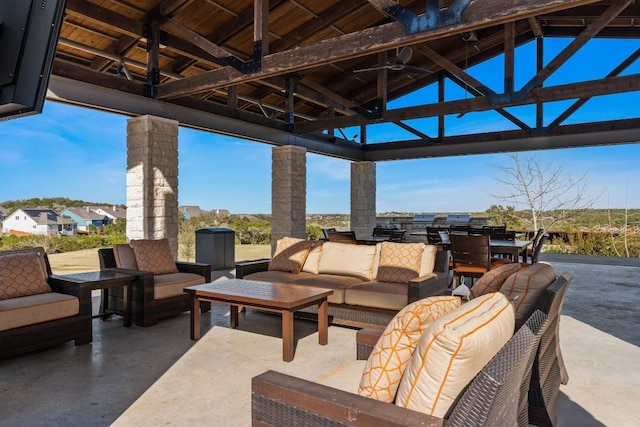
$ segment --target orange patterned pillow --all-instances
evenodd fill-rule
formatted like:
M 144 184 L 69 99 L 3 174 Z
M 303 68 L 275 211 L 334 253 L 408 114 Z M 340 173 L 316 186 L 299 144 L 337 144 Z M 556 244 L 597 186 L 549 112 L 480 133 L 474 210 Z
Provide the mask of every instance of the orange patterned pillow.
M 476 297 L 483 295 L 487 293 L 499 291 L 501 287 L 508 277 L 520 270 L 521 266 L 519 263 L 508 263 L 496 268 L 493 268 L 478 279 L 471 289 L 472 294 Z
M 130 244 L 132 246 L 138 268 L 141 271 L 149 271 L 159 275 L 178 272 L 171 250 L 168 239 L 156 240 L 131 240 Z
M 410 304 L 401 310 L 390 322 L 374 347 L 366 363 L 357 394 L 389 403 L 395 401 L 395 395 L 404 371 L 423 332 L 432 322 L 460 306 L 460 298 L 451 296 L 437 296 L 423 299 Z
M 384 282 L 407 283 L 411 280 L 419 276 L 424 247 L 424 243 L 405 243 L 383 242 L 381 245 L 381 250 L 379 264 L 377 272 L 376 280 Z
M 18 253 L 14 254 L 0 256 L 0 300 L 4 300 L 18 297 L 52 292 L 52 290 L 46 281 L 46 276 L 39 259 L 35 253 Z
M 300 272 L 310 251 L 313 242 L 302 239 L 287 237 L 283 237 L 277 241 L 276 251 L 268 267 L 268 270 L 273 271 L 286 271 L 296 274 Z
M 515 308 L 516 314 L 516 322 L 520 324 L 525 321 L 537 300 L 545 288 L 555 280 L 555 271 L 553 266 L 549 264 L 539 262 L 517 272 L 510 276 L 504 283 L 499 292 L 507 296 Z

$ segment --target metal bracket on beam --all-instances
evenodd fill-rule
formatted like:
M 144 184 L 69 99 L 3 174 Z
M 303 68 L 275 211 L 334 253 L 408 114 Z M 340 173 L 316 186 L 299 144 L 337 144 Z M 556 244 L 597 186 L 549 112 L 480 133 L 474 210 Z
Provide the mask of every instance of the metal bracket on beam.
M 228 65 L 245 74 L 257 72 L 261 71 L 262 49 L 262 41 L 260 40 L 258 41 L 254 41 L 254 52 L 253 59 L 248 61 L 244 61 L 234 56 L 230 56 L 220 59 Z
M 439 9 L 439 0 L 427 0 L 426 11 L 424 15 L 417 15 L 400 5 L 396 5 L 383 9 L 387 14 L 405 26 L 407 34 L 415 34 L 425 32 L 434 29 L 460 23 L 462 13 L 472 0 L 454 0 L 452 4 L 447 8 Z

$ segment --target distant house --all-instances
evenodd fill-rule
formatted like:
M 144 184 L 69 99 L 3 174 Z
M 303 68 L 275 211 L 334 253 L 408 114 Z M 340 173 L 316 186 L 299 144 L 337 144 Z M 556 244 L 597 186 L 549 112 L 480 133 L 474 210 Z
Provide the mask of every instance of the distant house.
M 31 234 L 55 236 L 62 235 L 74 235 L 77 231 L 77 223 L 69 218 L 64 218 L 51 209 L 36 208 L 32 209 L 19 209 L 7 216 L 2 224 L 2 229 L 3 233 L 12 234 Z
M 100 229 L 104 226 L 112 222 L 112 220 L 106 215 L 95 212 L 88 206 L 86 207 L 72 207 L 63 210 L 58 214 L 63 217 L 69 218 L 76 222 L 77 224 L 78 231 L 87 232 L 89 231 L 89 226 L 93 226 L 98 229 Z
M 89 209 L 101 215 L 107 216 L 111 221 L 111 222 L 116 223 L 122 220 L 126 220 L 126 208 L 124 208 L 114 205 L 110 207 L 99 206 L 95 207 L 89 207 Z

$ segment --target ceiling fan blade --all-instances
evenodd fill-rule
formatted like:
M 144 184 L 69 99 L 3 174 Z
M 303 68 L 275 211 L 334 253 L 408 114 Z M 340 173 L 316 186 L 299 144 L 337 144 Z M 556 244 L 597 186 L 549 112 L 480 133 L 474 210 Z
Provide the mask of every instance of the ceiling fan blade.
M 409 65 L 405 65 L 404 67 L 404 71 L 415 74 L 432 74 L 432 72 L 426 69 L 421 68 L 414 66 Z
M 410 60 L 412 56 L 412 48 L 405 46 L 400 52 L 397 57 L 395 61 L 396 64 L 407 64 Z
M 384 69 L 390 69 L 391 66 L 387 65 L 383 65 L 385 66 L 380 66 L 368 68 L 353 70 L 354 73 L 364 72 L 381 70 Z

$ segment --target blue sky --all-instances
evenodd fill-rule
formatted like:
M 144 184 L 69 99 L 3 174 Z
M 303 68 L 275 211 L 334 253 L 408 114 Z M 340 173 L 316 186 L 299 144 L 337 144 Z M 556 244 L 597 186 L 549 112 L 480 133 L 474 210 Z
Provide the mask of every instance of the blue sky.
M 126 117 L 47 101 L 42 114 L 0 122 L 0 201 L 41 197 L 65 197 L 95 202 L 126 204 Z M 181 127 L 179 132 L 179 205 L 198 205 L 204 209 L 227 209 L 233 213 L 271 213 L 271 146 Z M 378 162 L 377 167 L 377 212 L 482 212 L 493 204 L 506 204 L 490 195 L 496 193 L 497 164 L 508 164 L 509 160 L 504 153 L 431 159 Z M 573 176 L 586 174 L 589 193 L 599 197 L 594 208 L 640 208 L 640 143 L 599 147 L 540 151 L 534 154 L 542 161 L 560 164 Z M 307 213 L 349 213 L 350 162 L 308 153 L 307 160 Z M 638 43 L 609 40 L 594 40 L 545 83 L 551 85 L 604 76 L 638 47 Z M 592 99 L 568 122 L 640 117 L 639 92 Z M 464 118 L 447 117 L 447 126 L 453 134 L 509 129 L 515 127 L 494 112 L 467 114 Z M 502 60 L 497 58 L 468 71 L 497 92 L 502 92 Z M 516 89 L 534 75 L 534 65 L 526 62 L 535 46 L 529 44 L 516 50 Z M 371 142 L 404 138 L 401 129 L 390 125 L 373 126 L 368 135 Z M 390 108 L 435 101 L 435 89 L 428 87 L 416 94 L 394 102 Z M 546 58 L 551 58 L 568 43 L 564 40 L 547 40 Z M 435 132 L 435 119 L 426 119 L 409 123 L 432 136 Z M 548 123 L 571 102 L 559 102 L 544 109 Z M 528 124 L 533 125 L 533 108 L 510 109 Z M 465 97 L 464 91 L 449 84 L 446 89 L 449 100 Z M 607 61 L 594 61 L 594 52 L 609 52 Z M 640 65 L 637 60 L 624 74 L 640 73 Z M 345 128 L 345 134 L 351 136 L 359 132 Z

